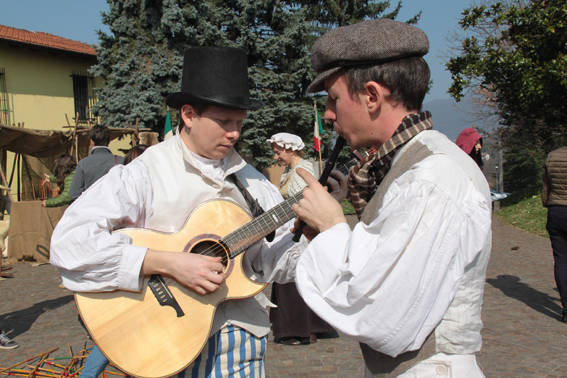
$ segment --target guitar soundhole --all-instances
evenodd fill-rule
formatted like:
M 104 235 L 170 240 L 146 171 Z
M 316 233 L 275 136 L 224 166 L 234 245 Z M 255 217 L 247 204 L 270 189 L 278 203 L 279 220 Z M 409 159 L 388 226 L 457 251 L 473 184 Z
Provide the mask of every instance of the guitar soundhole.
M 218 257 L 222 257 L 221 261 L 226 268 L 228 261 L 228 257 L 227 248 L 220 242 L 212 240 L 203 240 L 195 244 L 191 249 L 190 253 L 196 253 L 207 256 Z

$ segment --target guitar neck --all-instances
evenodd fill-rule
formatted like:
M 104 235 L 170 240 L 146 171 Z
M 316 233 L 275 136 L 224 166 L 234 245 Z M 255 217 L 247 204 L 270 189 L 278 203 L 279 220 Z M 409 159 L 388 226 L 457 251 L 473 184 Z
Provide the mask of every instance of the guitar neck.
M 285 200 L 236 230 L 225 236 L 222 241 L 230 250 L 230 257 L 233 258 L 243 252 L 247 248 L 275 230 L 295 216 L 291 206 L 303 198 L 303 193 L 299 192 Z

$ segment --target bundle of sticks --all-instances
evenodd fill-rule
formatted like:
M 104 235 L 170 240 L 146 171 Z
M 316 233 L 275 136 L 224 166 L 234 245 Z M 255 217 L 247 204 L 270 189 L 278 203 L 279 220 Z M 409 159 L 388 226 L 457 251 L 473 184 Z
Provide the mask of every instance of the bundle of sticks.
M 56 352 L 59 348 L 54 348 L 46 352 L 38 354 L 32 357 L 5 368 L 0 367 L 0 375 L 31 377 L 78 377 L 90 352 L 86 347 L 86 341 L 79 353 L 74 353 L 70 345 L 68 346 L 69 350 L 69 357 L 49 357 L 52 353 Z M 109 368 L 102 373 L 103 378 L 107 378 L 110 376 L 116 376 L 129 377 L 111 364 Z

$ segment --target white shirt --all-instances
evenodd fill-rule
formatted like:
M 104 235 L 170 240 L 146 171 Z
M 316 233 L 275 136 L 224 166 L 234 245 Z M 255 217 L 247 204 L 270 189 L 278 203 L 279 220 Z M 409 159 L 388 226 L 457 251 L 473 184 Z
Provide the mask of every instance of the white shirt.
M 451 353 L 480 349 L 480 310 L 485 271 L 490 249 L 491 202 L 486 180 L 474 162 L 445 137 L 434 131 L 424 131 L 414 138 L 397 153 L 393 165 L 411 143 L 420 142 L 428 146 L 432 154 L 413 166 L 390 184 L 377 215 L 369 224 L 359 222 L 352 231 L 346 223 L 338 224 L 315 237 L 297 263 L 296 284 L 303 298 L 317 314 L 334 327 L 380 352 L 393 356 L 407 351 L 419 349 L 425 339 L 443 320 L 464 318 L 471 327 L 471 334 L 453 335 L 450 326 L 444 328 L 442 337 L 437 337 L 437 347 L 446 344 Z M 481 281 L 469 293 L 460 284 L 472 267 L 476 270 L 467 280 Z M 460 305 L 455 309 L 447 310 L 454 300 Z
M 236 173 L 243 184 L 259 202 L 263 209 L 268 210 L 283 200 L 277 188 L 232 150 L 222 162 L 222 166 L 217 162 L 198 158 L 185 146 L 178 134 L 166 141 L 149 148 L 140 156 L 126 166 L 118 165 L 113 168 L 102 178 L 84 192 L 82 196 L 69 207 L 55 229 L 52 237 L 50 262 L 60 269 L 64 286 L 73 291 L 108 291 L 117 289 L 139 291 L 143 282 L 140 272 L 147 248 L 131 245 L 129 237 L 120 233 L 110 233 L 116 229 L 126 227 L 140 227 L 166 232 L 175 232 L 183 227 L 195 207 L 208 200 L 228 198 L 247 208 L 244 198 L 233 183 L 225 178 L 232 173 Z M 258 280 L 288 282 L 293 280 L 296 260 L 305 243 L 293 243 L 289 229 L 293 225 L 291 220 L 276 231 L 275 239 L 269 244 L 264 239 L 246 250 L 244 262 L 253 265 L 246 270 Z M 261 337 L 270 331 L 266 308 L 271 305 L 262 293 L 253 298 L 236 301 L 228 301 L 220 305 L 215 316 L 214 332 L 229 323 L 238 325 Z

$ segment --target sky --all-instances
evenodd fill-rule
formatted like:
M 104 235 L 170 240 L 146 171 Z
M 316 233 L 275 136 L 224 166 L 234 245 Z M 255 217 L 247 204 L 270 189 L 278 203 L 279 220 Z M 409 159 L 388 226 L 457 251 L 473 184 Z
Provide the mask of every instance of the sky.
M 105 0 L 0 0 L 0 24 L 7 26 L 39 32 L 44 32 L 71 39 L 93 44 L 98 43 L 97 30 L 108 32 L 108 28 L 102 24 L 101 12 L 107 10 L 108 6 Z M 397 20 L 406 21 L 421 10 L 423 15 L 417 25 L 427 34 L 430 44 L 430 52 L 424 57 L 430 66 L 433 84 L 431 89 L 424 102 L 441 99 L 451 99 L 447 91 L 451 83 L 450 75 L 444 67 L 450 53 L 450 47 L 454 45 L 450 40 L 450 36 L 459 31 L 458 22 L 461 12 L 473 4 L 475 0 L 402 0 L 402 10 Z M 390 2 L 395 5 L 395 0 Z

